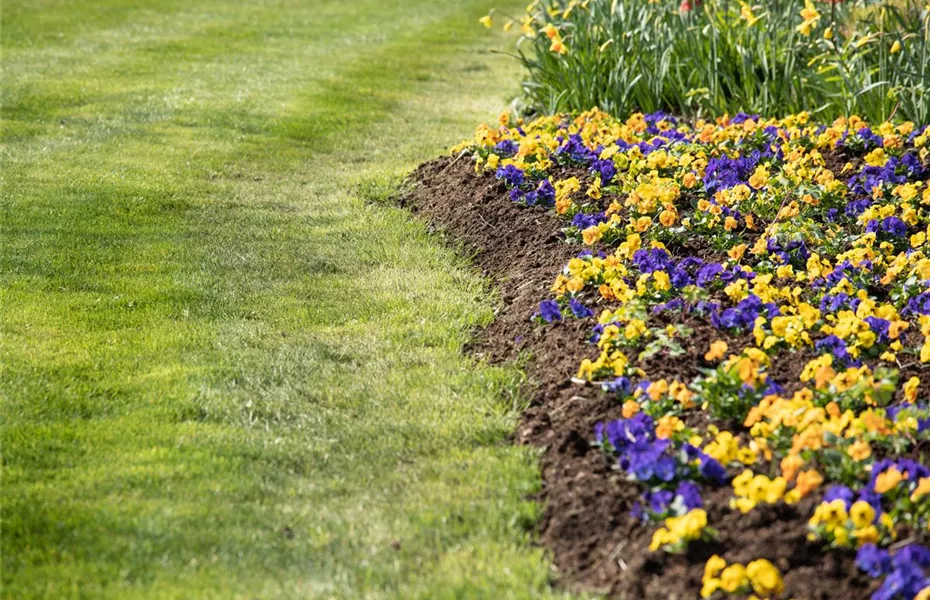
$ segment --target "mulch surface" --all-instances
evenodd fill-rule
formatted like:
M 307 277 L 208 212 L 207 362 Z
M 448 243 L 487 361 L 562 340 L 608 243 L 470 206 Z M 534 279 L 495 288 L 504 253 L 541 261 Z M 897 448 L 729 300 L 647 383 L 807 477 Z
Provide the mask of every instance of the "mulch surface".
M 401 202 L 427 220 L 431 226 L 473 254 L 475 264 L 496 282 L 504 299 L 494 322 L 479 334 L 469 350 L 476 356 L 494 363 L 510 362 L 526 351 L 531 357 L 526 370 L 532 383 L 533 404 L 523 413 L 514 442 L 544 448 L 541 463 L 543 484 L 539 499 L 545 511 L 539 526 L 539 541 L 551 551 L 558 585 L 633 600 L 698 599 L 704 563 L 713 553 L 743 564 L 758 558 L 769 558 L 785 575 L 785 598 L 855 600 L 868 598 L 879 585 L 854 566 L 854 551 L 824 553 L 806 538 L 806 522 L 818 497 L 809 497 L 797 506 L 761 505 L 746 515 L 729 508 L 730 487 L 703 490 L 710 525 L 719 532 L 716 541 L 691 543 L 684 555 L 671 555 L 647 550 L 655 527 L 632 518 L 629 513 L 640 492 L 635 483 L 626 481 L 610 456 L 591 444 L 595 423 L 621 418 L 621 403 L 596 387 L 576 385 L 571 380 L 583 358 L 597 356 L 596 348 L 585 343 L 593 320 L 570 319 L 554 325 L 539 326 L 529 320 L 541 301 L 550 297 L 549 288 L 562 267 L 583 248 L 564 242 L 558 217 L 543 208 L 520 207 L 511 202 L 502 184 L 488 174 L 475 174 L 472 159 L 444 157 L 423 165 L 412 176 L 414 186 Z M 721 339 L 721 333 L 707 323 L 695 321 L 686 354 L 674 359 L 658 356 L 640 364 L 654 380 L 664 377 L 688 382 L 705 365 L 702 358 L 711 340 Z M 772 377 L 788 388 L 798 384 L 798 374 L 808 358 L 800 354 Z M 740 339 L 723 336 L 733 349 L 751 345 L 751 336 Z

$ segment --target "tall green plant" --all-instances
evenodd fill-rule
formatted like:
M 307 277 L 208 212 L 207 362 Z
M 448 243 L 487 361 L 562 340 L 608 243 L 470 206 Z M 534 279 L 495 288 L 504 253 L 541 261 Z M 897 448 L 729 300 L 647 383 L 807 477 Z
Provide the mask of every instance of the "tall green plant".
M 665 110 L 691 115 L 748 112 L 776 114 L 809 110 L 824 118 L 857 115 L 877 122 L 893 116 L 926 123 L 930 115 L 930 36 L 930 7 L 899 0 L 847 2 L 815 5 L 808 0 L 774 0 L 764 6 L 752 6 L 739 0 L 684 0 L 679 6 L 666 1 L 632 0 L 542 0 L 531 3 L 521 21 L 522 31 L 515 55 L 528 71 L 523 86 L 527 101 L 535 109 L 547 112 L 584 110 L 596 106 L 614 113 Z

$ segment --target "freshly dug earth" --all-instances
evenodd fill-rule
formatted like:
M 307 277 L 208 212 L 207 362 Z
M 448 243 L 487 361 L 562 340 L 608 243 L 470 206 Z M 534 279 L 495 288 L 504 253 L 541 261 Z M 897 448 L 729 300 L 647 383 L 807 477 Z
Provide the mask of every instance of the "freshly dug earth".
M 562 267 L 582 249 L 562 239 L 558 217 L 545 209 L 516 206 L 508 197 L 504 186 L 488 174 L 475 174 L 471 158 L 444 158 L 422 165 L 412 176 L 414 185 L 402 202 L 472 254 L 477 265 L 500 286 L 503 302 L 495 321 L 481 333 L 471 349 L 474 354 L 492 362 L 506 362 L 528 352 L 534 402 L 524 414 L 515 441 L 543 448 L 541 501 L 546 509 L 538 531 L 542 543 L 552 552 L 559 585 L 634 600 L 698 599 L 704 564 L 713 553 L 742 564 L 761 557 L 771 560 L 785 575 L 785 598 L 855 600 L 868 598 L 879 584 L 854 567 L 854 551 L 823 553 L 818 544 L 806 541 L 806 521 L 819 497 L 810 497 L 797 506 L 761 505 L 745 515 L 729 508 L 730 487 L 703 490 L 710 525 L 718 531 L 717 541 L 691 543 L 683 556 L 647 550 L 655 527 L 630 517 L 630 508 L 639 498 L 639 488 L 615 468 L 616 460 L 592 445 L 595 423 L 621 418 L 621 403 L 598 388 L 571 382 L 582 358 L 597 358 L 597 349 L 584 343 L 594 321 L 574 319 L 551 325 L 540 326 L 530 321 L 540 302 L 550 297 L 549 288 Z M 685 322 L 694 329 L 684 355 L 674 359 L 658 356 L 639 364 L 655 379 L 664 378 L 690 381 L 704 365 L 703 356 L 711 340 L 724 339 L 733 349 L 751 345 L 751 336 L 728 337 L 699 319 Z M 809 358 L 799 353 L 795 360 L 784 361 L 772 377 L 788 389 L 798 386 L 798 375 Z

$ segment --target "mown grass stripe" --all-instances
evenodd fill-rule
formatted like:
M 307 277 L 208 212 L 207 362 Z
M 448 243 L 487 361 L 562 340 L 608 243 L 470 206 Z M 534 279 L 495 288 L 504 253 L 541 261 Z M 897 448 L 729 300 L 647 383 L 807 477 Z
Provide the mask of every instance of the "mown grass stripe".
M 390 177 L 449 144 L 499 107 L 509 65 L 478 50 L 489 43 L 474 22 L 492 3 L 481 1 L 440 5 L 425 2 L 221 4 L 225 49 L 200 38 L 221 3 L 197 3 L 145 11 L 144 24 L 122 17 L 98 30 L 78 13 L 70 33 L 52 45 L 40 19 L 13 26 L 36 44 L 4 42 L 3 207 L 3 286 L 3 584 L 18 597 L 535 597 L 546 594 L 547 571 L 538 551 L 526 548 L 523 526 L 535 513 L 524 497 L 538 483 L 529 455 L 504 443 L 514 418 L 497 397 L 514 380 L 510 371 L 467 367 L 458 351 L 471 324 L 490 318 L 485 286 L 400 210 L 369 206 L 346 191 L 362 179 Z M 119 49 L 121 36 L 131 41 L 143 28 L 157 42 Z M 4 3 L 4 24 L 27 17 L 12 10 Z

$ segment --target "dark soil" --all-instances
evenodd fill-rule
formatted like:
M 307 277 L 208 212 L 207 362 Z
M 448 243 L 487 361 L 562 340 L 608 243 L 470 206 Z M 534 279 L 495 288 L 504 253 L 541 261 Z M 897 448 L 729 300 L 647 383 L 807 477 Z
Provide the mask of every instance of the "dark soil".
M 797 506 L 762 505 L 745 515 L 729 508 L 730 487 L 704 491 L 710 525 L 720 533 L 714 543 L 692 543 L 684 556 L 647 551 L 655 526 L 636 521 L 628 513 L 640 494 L 636 485 L 626 481 L 606 453 L 590 445 L 595 423 L 621 417 L 620 403 L 597 388 L 571 382 L 582 358 L 596 356 L 596 349 L 584 342 L 595 321 L 573 319 L 555 325 L 539 326 L 529 320 L 541 301 L 550 297 L 549 288 L 563 265 L 583 248 L 562 239 L 558 217 L 543 209 L 519 207 L 510 201 L 503 186 L 488 174 L 475 175 L 471 158 L 458 159 L 444 158 L 423 165 L 411 176 L 415 185 L 402 202 L 475 256 L 473 261 L 498 284 L 503 300 L 495 321 L 480 333 L 470 350 L 477 356 L 496 363 L 514 360 L 524 351 L 531 357 L 527 370 L 533 385 L 533 403 L 523 414 L 515 442 L 545 448 L 541 461 L 543 484 L 539 499 L 546 509 L 539 525 L 539 541 L 552 552 L 557 583 L 570 589 L 597 592 L 629 600 L 698 599 L 704 563 L 713 553 L 743 564 L 758 558 L 769 558 L 785 574 L 785 598 L 855 600 L 868 598 L 878 585 L 854 566 L 854 553 L 824 552 L 806 539 L 806 524 L 815 497 Z M 688 381 L 697 374 L 710 341 L 721 337 L 719 330 L 695 320 L 685 356 L 672 359 L 658 355 L 640 364 L 653 380 L 664 377 Z M 796 360 L 782 361 L 772 376 L 789 389 L 797 386 L 799 372 L 809 357 L 799 355 Z M 734 351 L 751 344 L 751 337 L 725 339 Z

